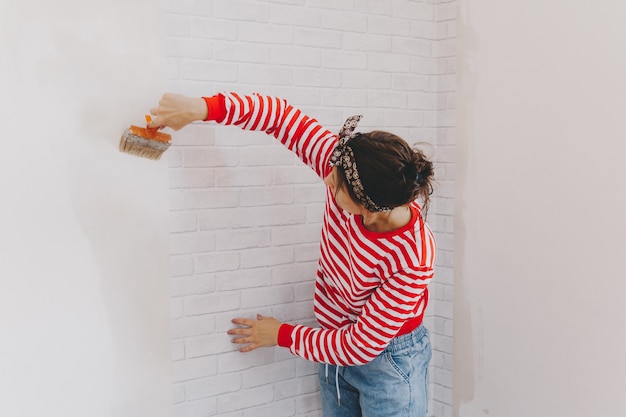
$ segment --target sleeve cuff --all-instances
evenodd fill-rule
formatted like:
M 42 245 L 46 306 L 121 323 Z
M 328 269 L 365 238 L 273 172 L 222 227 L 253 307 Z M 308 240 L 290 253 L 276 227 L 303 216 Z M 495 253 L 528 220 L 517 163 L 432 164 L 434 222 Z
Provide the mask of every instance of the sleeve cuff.
M 277 342 L 280 347 L 284 347 L 288 348 L 292 345 L 292 340 L 291 333 L 295 326 L 285 323 L 284 323 L 279 327 L 278 340 Z
M 219 123 L 223 121 L 226 116 L 226 112 L 225 97 L 220 94 L 210 97 L 202 97 L 207 105 L 207 118 L 203 121 L 215 121 Z

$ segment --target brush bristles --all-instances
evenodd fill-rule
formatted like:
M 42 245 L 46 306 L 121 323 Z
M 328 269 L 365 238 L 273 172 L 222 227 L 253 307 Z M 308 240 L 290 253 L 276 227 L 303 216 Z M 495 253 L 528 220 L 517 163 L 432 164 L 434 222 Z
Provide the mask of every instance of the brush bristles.
M 120 151 L 130 154 L 150 159 L 157 160 L 161 157 L 164 152 L 169 148 L 170 144 L 167 142 L 163 142 L 151 139 L 147 139 L 136 135 L 127 130 L 122 137 L 120 141 Z

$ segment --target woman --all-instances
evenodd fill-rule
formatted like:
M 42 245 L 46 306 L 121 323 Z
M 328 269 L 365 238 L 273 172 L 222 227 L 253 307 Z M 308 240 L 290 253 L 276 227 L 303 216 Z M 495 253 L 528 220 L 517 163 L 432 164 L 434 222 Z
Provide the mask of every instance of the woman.
M 319 363 L 323 416 L 328 417 L 345 416 L 426 416 L 428 397 L 428 366 L 431 356 L 429 332 L 421 323 L 428 300 L 427 286 L 432 277 L 435 260 L 435 240 L 423 217 L 432 190 L 433 166 L 419 150 L 410 148 L 404 140 L 387 132 L 354 133 L 360 115 L 349 118 L 337 136 L 283 100 L 256 94 L 244 96 L 233 93 L 223 93 L 212 97 L 190 98 L 173 94 L 165 94 L 157 107 L 151 110 L 154 117 L 150 127 L 170 127 L 177 130 L 198 119 L 271 134 L 315 171 L 327 187 L 327 200 L 324 215 L 314 301 L 315 314 L 321 329 L 283 323 L 273 318 L 258 315 L 256 319 L 234 318 L 233 323 L 242 326 L 228 331 L 242 352 L 278 345 L 287 348 L 294 354 Z

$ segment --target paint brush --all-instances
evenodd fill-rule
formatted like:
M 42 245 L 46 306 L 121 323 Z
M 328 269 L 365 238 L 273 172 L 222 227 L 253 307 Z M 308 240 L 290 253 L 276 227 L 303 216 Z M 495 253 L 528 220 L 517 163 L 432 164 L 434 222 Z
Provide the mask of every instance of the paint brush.
M 119 147 L 121 151 L 130 154 L 155 160 L 159 159 L 162 155 L 169 147 L 171 143 L 171 135 L 159 131 L 158 128 L 142 127 L 131 125 L 124 133 L 121 138 Z M 151 117 L 148 115 L 145 116 L 146 123 L 151 123 Z

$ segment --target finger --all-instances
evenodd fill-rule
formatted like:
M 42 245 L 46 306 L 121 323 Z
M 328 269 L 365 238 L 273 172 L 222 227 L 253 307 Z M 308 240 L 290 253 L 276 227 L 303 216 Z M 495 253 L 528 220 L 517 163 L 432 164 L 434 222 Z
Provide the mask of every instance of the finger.
M 150 114 L 155 116 L 158 115 L 158 107 L 155 107 L 150 109 Z
M 252 351 L 260 347 L 259 345 L 255 344 L 251 344 L 251 345 L 243 347 L 240 349 L 238 350 L 243 353 L 244 353 Z
M 230 329 L 227 333 L 231 335 L 241 335 L 250 336 L 252 331 L 251 330 L 250 328 L 235 328 L 234 329 Z
M 246 344 L 250 343 L 250 341 L 248 337 L 238 337 L 240 338 L 235 338 L 231 340 L 232 343 L 237 344 Z
M 242 318 L 234 318 L 231 322 L 235 324 L 237 324 L 251 327 L 256 321 L 254 320 Z

